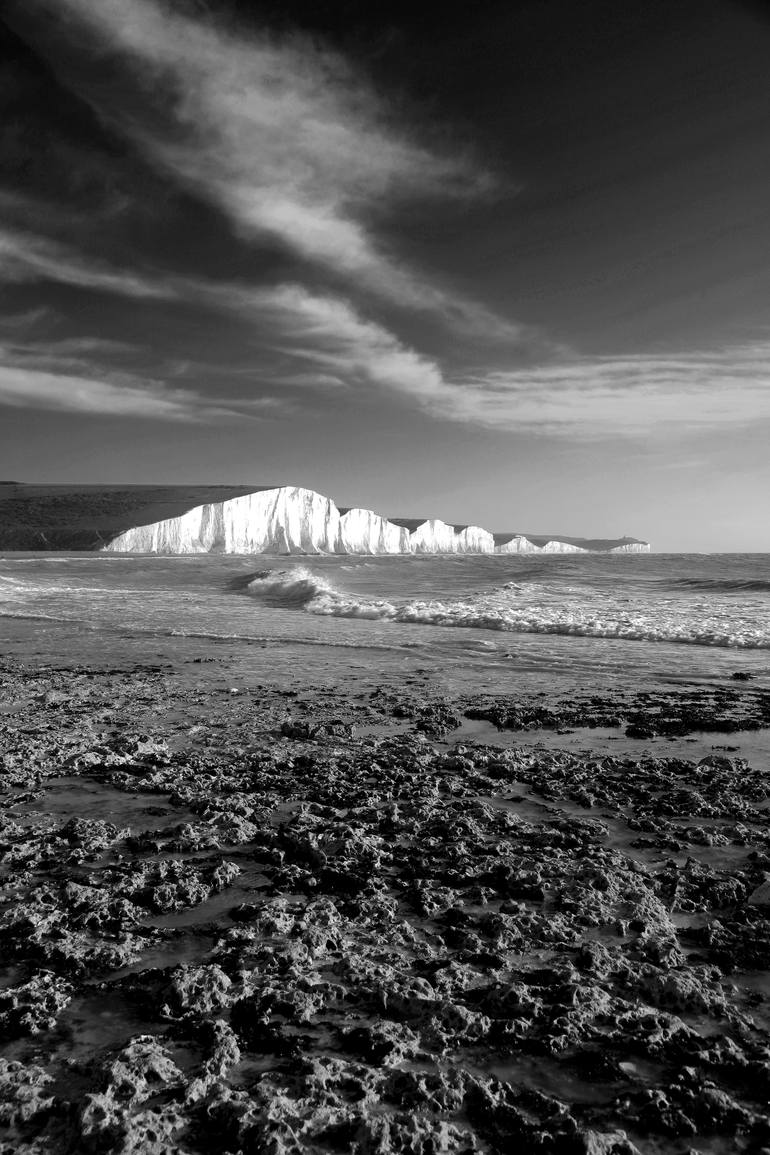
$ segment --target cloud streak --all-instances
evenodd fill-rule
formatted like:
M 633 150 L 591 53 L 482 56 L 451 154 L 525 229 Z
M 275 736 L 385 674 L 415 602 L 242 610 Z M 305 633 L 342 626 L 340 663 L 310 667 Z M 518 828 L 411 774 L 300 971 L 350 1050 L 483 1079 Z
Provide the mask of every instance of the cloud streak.
M 770 343 L 754 343 L 711 351 L 696 350 L 673 354 L 582 357 L 529 369 L 492 373 L 464 382 L 445 416 L 455 420 L 470 420 L 482 425 L 522 429 L 587 438 L 703 430 L 717 428 L 734 428 L 770 420 L 770 393 L 766 385 L 770 374 Z
M 0 230 L 0 279 L 8 282 L 49 280 L 81 289 L 164 303 L 182 303 L 236 317 L 254 330 L 256 345 L 250 362 L 239 369 L 242 398 L 222 402 L 189 389 L 178 389 L 173 369 L 150 381 L 116 370 L 115 362 L 142 350 L 100 338 L 73 335 L 59 340 L 18 341 L 0 350 L 0 404 L 186 421 L 230 419 L 234 413 L 280 413 L 285 397 L 332 388 L 394 394 L 438 419 L 496 429 L 589 439 L 741 426 L 770 419 L 770 344 L 761 342 L 713 351 L 585 357 L 565 350 L 545 364 L 476 374 L 450 372 L 437 360 L 416 350 L 385 326 L 362 316 L 350 300 L 293 284 L 261 286 L 145 270 L 122 269 L 82 255 L 63 244 L 35 235 Z M 8 319 L 11 332 L 46 320 L 45 311 L 37 309 Z M 181 375 L 200 376 L 202 367 L 192 360 Z
M 58 341 L 0 344 L 0 406 L 115 418 L 127 418 L 192 423 L 250 419 L 276 415 L 286 406 L 279 398 L 259 396 L 234 399 L 214 399 L 196 390 L 145 377 L 97 363 L 98 358 L 110 358 L 135 351 L 130 346 L 94 338 L 71 338 Z
M 348 301 L 314 295 L 295 285 L 255 294 L 251 305 L 270 315 L 274 331 L 284 334 L 283 352 L 291 358 L 317 367 L 333 383 L 397 392 L 436 418 L 502 430 L 525 431 L 591 439 L 648 433 L 744 426 L 759 421 L 770 421 L 770 343 L 727 347 L 720 351 L 692 351 L 676 354 L 582 357 L 576 354 L 550 364 L 473 376 L 447 374 L 436 360 L 416 352 L 384 327 L 361 318 Z
M 350 303 L 341 299 L 313 294 L 296 285 L 287 285 L 256 292 L 251 297 L 252 306 L 268 317 L 275 334 L 283 334 L 284 342 L 276 348 L 291 359 L 303 361 L 316 368 L 333 382 L 350 387 L 365 386 L 403 393 L 419 404 L 450 400 L 452 391 L 437 363 L 407 346 L 385 327 L 362 318 Z
M 0 365 L 0 405 L 11 407 L 125 418 L 129 417 L 155 420 L 196 421 L 205 413 L 198 396 L 186 390 L 167 391 L 163 386 L 118 384 L 112 382 L 68 374 L 10 365 Z
M 348 299 L 310 291 L 297 283 L 263 287 L 201 278 L 159 277 L 91 265 L 59 246 L 51 247 L 37 238 L 24 268 L 27 275 L 50 277 L 83 287 L 186 303 L 237 317 L 260 334 L 250 362 L 226 373 L 245 392 L 239 399 L 222 401 L 177 387 L 173 378 L 200 375 L 202 367 L 193 361 L 164 375 L 172 384 L 133 378 L 115 371 L 115 360 L 139 350 L 103 339 L 73 336 L 59 341 L 18 342 L 5 347 L 0 403 L 55 408 L 122 416 L 154 416 L 170 420 L 228 419 L 236 412 L 279 414 L 290 398 L 327 389 L 396 396 L 438 419 L 494 429 L 590 439 L 735 427 L 770 420 L 770 343 L 761 343 L 674 354 L 584 357 L 566 352 L 548 364 L 476 374 L 450 372 L 438 361 L 411 347 L 385 326 L 362 316 Z
M 166 103 L 147 116 L 106 99 L 102 89 L 94 107 L 140 147 L 143 153 L 185 185 L 219 206 L 245 237 L 272 237 L 303 259 L 403 305 L 442 310 L 476 328 L 488 327 L 509 335 L 517 329 L 479 306 L 446 292 L 412 273 L 376 242 L 371 222 L 404 198 L 475 198 L 489 193 L 493 179 L 456 147 L 441 151 L 427 147 L 393 124 L 392 117 L 369 83 L 338 54 L 301 38 L 235 37 L 210 22 L 189 19 L 153 0 L 99 0 L 57 0 L 56 15 L 66 13 L 91 34 L 100 51 L 120 55 L 145 78 L 144 95 L 154 84 Z
M 80 256 L 76 251 L 55 241 L 25 232 L 13 232 L 0 228 L 0 281 L 15 283 L 28 281 L 47 280 L 80 288 L 112 293 L 135 298 L 162 299 L 175 295 L 169 284 L 158 277 L 148 276 L 129 270 L 118 270 L 98 261 Z

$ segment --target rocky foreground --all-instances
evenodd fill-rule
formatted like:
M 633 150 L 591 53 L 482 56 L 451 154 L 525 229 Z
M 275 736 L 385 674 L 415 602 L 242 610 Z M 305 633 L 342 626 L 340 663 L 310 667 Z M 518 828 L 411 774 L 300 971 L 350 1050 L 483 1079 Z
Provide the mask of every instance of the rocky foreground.
M 60 671 L 5 662 L 0 673 L 1 902 L 0 913 L 0 1153 L 19 1153 L 404 1153 L 537 1152 L 547 1155 L 770 1151 L 770 845 L 768 772 L 719 751 L 697 761 L 642 753 L 646 734 L 756 729 L 770 722 L 769 697 L 745 687 L 665 693 L 656 700 L 583 700 L 549 714 L 530 701 L 426 702 L 414 688 L 341 702 L 328 692 L 297 694 L 254 685 L 202 689 L 169 667 Z M 611 756 L 454 741 L 464 713 L 511 730 L 562 724 L 641 727 L 639 755 Z

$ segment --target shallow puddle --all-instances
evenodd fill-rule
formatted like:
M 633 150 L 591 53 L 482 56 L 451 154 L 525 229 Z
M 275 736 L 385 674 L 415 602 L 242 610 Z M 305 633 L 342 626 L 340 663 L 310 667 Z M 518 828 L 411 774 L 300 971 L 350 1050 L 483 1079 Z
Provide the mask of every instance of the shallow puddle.
M 80 995 L 75 998 L 60 1018 L 57 1033 L 61 1039 L 60 1046 L 65 1058 L 84 1059 L 101 1050 L 122 1047 L 131 1037 L 141 1034 L 163 1035 L 168 1029 L 164 1024 L 142 1018 L 120 992 L 109 990 Z
M 15 817 L 56 816 L 66 819 L 74 817 L 109 821 L 119 828 L 130 827 L 135 830 L 152 831 L 185 822 L 198 822 L 198 816 L 184 806 L 171 806 L 168 800 L 170 796 L 127 793 L 86 777 L 74 776 L 47 779 L 43 786 L 43 796 L 36 794 L 34 802 L 12 805 Z
M 573 753 L 584 752 L 593 758 L 604 754 L 619 757 L 630 755 L 636 758 L 648 753 L 657 758 L 676 758 L 696 761 L 715 754 L 746 758 L 752 768 L 770 771 L 770 728 L 739 731 L 725 734 L 717 732 L 695 732 L 684 737 L 673 738 L 662 736 L 646 739 L 628 738 L 621 728 L 585 727 L 556 730 L 498 730 L 494 724 L 484 719 L 463 719 L 460 727 L 449 734 L 444 744 L 450 747 L 469 742 L 506 748 L 531 747 L 552 751 L 563 750 Z
M 269 878 L 255 867 L 246 867 L 233 882 L 220 892 L 213 895 L 194 906 L 178 911 L 142 919 L 140 924 L 161 929 L 185 928 L 220 920 L 231 921 L 226 917 L 229 911 L 240 904 L 254 898 L 255 893 L 262 891 L 271 884 Z
M 589 1076 L 583 1077 L 570 1071 L 566 1062 L 558 1063 L 534 1056 L 530 1056 L 509 1062 L 492 1063 L 484 1074 L 492 1074 L 502 1081 L 509 1083 L 513 1086 L 531 1089 L 571 1104 L 583 1104 L 610 1103 L 627 1085 L 622 1077 L 614 1081 L 598 1080 Z M 660 1067 L 655 1067 L 656 1073 L 649 1078 L 652 1083 L 659 1076 Z
M 182 933 L 154 945 L 142 953 L 141 957 L 134 963 L 110 973 L 104 981 L 113 983 L 132 975 L 155 969 L 162 970 L 184 965 L 199 965 L 205 961 L 210 953 L 219 934 L 189 931 Z

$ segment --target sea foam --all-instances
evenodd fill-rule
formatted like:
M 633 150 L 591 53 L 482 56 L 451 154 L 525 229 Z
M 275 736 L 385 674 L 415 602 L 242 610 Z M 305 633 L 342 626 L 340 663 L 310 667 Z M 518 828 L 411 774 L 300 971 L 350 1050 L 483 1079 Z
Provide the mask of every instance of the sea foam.
M 510 583 L 460 599 L 382 599 L 362 597 L 336 589 L 328 580 L 305 566 L 262 572 L 248 584 L 247 593 L 276 608 L 299 609 L 318 616 L 389 621 L 397 623 L 526 633 L 686 644 L 725 648 L 770 649 L 770 623 L 762 624 L 755 614 L 737 609 L 708 612 L 701 601 L 685 606 L 680 600 L 673 603 L 662 600 L 655 609 L 627 598 L 614 598 L 605 591 L 600 597 L 574 588 L 554 593 L 535 583 Z

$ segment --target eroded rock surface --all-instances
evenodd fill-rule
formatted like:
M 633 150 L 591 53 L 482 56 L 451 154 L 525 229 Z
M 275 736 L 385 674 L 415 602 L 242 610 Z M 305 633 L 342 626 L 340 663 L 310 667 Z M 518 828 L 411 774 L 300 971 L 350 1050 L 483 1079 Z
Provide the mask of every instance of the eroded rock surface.
M 468 709 L 510 724 L 512 704 L 423 701 L 380 695 L 363 703 L 264 688 L 198 692 L 163 667 L 105 671 L 27 669 L 7 663 L 2 672 L 4 702 L 12 704 L 1 720 L 0 935 L 3 966 L 0 976 L 0 1152 L 41 1153 L 402 1153 L 539 1152 L 545 1155 L 759 1154 L 770 1147 L 770 984 L 770 839 L 767 770 L 717 752 L 705 758 L 603 755 L 451 741 Z M 756 693 L 730 689 L 730 717 L 759 718 Z M 367 733 L 367 723 L 397 717 L 399 733 Z M 607 703 L 596 703 L 596 718 L 608 725 Z M 653 702 L 649 725 L 662 724 Z

